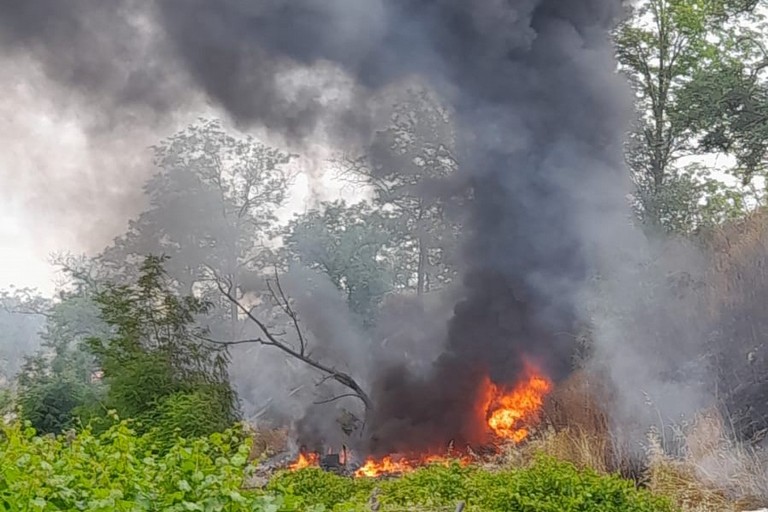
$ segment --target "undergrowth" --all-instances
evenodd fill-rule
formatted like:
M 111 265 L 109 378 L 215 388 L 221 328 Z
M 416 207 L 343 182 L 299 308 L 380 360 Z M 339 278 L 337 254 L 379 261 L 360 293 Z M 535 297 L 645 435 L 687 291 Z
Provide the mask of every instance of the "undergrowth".
M 314 468 L 276 474 L 263 490 L 245 489 L 259 458 L 255 454 L 280 441 L 282 434 L 272 437 L 237 429 L 194 439 L 156 437 L 153 433 L 138 434 L 128 422 L 115 419 L 115 424 L 100 434 L 88 429 L 75 434 L 41 436 L 17 423 L 0 427 L 0 511 L 219 511 L 226 512 L 253 511 L 285 512 L 292 511 L 452 511 L 461 500 L 468 511 L 553 512 L 705 512 L 738 511 L 758 507 L 738 499 L 759 494 L 760 470 L 751 454 L 736 450 L 719 438 L 723 435 L 713 422 L 699 422 L 686 432 L 688 442 L 682 457 L 673 460 L 651 442 L 643 485 L 610 473 L 605 439 L 578 428 L 545 431 L 523 447 L 512 449 L 498 460 L 486 466 L 434 465 L 393 479 L 346 478 Z
M 607 476 L 547 457 L 538 457 L 526 466 L 489 471 L 478 467 L 464 467 L 459 464 L 427 467 L 398 478 L 380 480 L 363 478 L 353 479 L 311 468 L 295 472 L 280 473 L 262 490 L 244 490 L 243 483 L 252 468 L 248 461 L 252 448 L 251 438 L 236 429 L 191 440 L 177 438 L 171 449 L 158 449 L 156 441 L 149 435 L 137 435 L 128 422 L 119 422 L 99 435 L 87 429 L 76 435 L 37 436 L 33 429 L 14 424 L 0 429 L 0 511 L 119 511 L 132 512 L 155 511 L 262 511 L 275 512 L 304 511 L 425 510 L 453 510 L 457 502 L 464 501 L 468 511 L 553 512 L 675 512 L 674 506 L 664 498 L 634 487 L 632 483 L 615 476 Z
M 455 464 L 447 466 L 437 465 L 423 468 L 398 478 L 379 481 L 364 479 L 352 480 L 313 469 L 281 474 L 272 481 L 268 487 L 271 491 L 304 497 L 309 502 L 320 503 L 334 511 L 363 510 L 367 499 L 372 496 L 380 510 L 450 510 L 460 501 L 465 501 L 468 510 L 495 512 L 590 512 L 671 512 L 677 510 L 667 499 L 636 488 L 631 483 L 616 476 L 600 475 L 591 471 L 580 471 L 570 464 L 539 456 L 533 463 L 525 467 L 492 471 Z

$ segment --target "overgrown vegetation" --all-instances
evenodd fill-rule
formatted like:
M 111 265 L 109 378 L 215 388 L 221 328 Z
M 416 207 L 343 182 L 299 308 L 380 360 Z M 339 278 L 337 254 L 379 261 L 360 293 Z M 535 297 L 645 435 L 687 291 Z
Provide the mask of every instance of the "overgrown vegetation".
M 277 475 L 264 490 L 245 488 L 249 466 L 250 439 L 238 430 L 229 430 L 192 440 L 176 439 L 173 446 L 162 454 L 157 453 L 154 438 L 138 435 L 129 422 L 118 422 L 99 435 L 87 429 L 73 437 L 37 437 L 34 430 L 16 425 L 3 427 L 0 445 L 0 509 L 11 511 L 190 511 L 347 511 L 370 510 L 371 499 L 378 503 L 379 510 L 440 510 L 454 507 L 458 501 L 465 501 L 468 510 L 493 512 L 518 510 L 571 512 L 589 510 L 625 512 L 671 512 L 676 509 L 666 499 L 635 488 L 631 483 L 614 476 L 601 476 L 590 471 L 580 471 L 570 464 L 543 457 L 524 467 L 491 471 L 458 465 L 427 467 L 399 478 L 381 481 L 366 478 L 352 479 L 313 468 Z
M 100 337 L 87 337 L 79 348 L 63 347 L 51 360 L 39 355 L 29 360 L 20 379 L 19 413 L 40 433 L 59 433 L 70 428 L 88 424 L 105 426 L 109 423 L 106 411 L 113 410 L 121 417 L 132 418 L 141 432 L 155 431 L 156 438 L 170 444 L 176 432 L 188 437 L 207 435 L 231 427 L 238 417 L 237 400 L 228 378 L 228 355 L 225 347 L 215 345 L 204 338 L 205 332 L 194 325 L 197 317 L 206 313 L 210 305 L 194 296 L 179 297 L 171 289 L 171 283 L 162 267 L 164 258 L 148 257 L 141 266 L 136 283 L 116 285 L 108 284 L 92 299 L 99 308 L 107 331 Z M 86 367 L 67 362 L 73 358 L 91 356 Z

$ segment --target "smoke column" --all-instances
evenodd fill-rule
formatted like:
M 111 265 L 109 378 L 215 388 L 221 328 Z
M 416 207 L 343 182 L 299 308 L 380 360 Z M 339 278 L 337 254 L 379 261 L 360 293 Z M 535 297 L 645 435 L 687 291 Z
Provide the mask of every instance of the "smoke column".
M 337 146 L 369 138 L 377 93 L 414 77 L 429 84 L 456 113 L 460 168 L 446 188 L 471 193 L 463 244 L 463 292 L 449 326 L 445 349 L 431 373 L 409 376 L 403 367 L 390 367 L 374 379 L 371 451 L 422 449 L 428 444 L 478 440 L 467 421 L 480 379 L 485 373 L 498 383 L 514 383 L 526 358 L 556 380 L 568 374 L 575 333 L 581 320 L 578 304 L 588 278 L 600 267 L 623 224 L 625 194 L 630 191 L 623 165 L 622 142 L 633 104 L 628 87 L 618 75 L 608 32 L 622 13 L 622 0 L 168 0 L 152 3 L 116 1 L 109 11 L 78 0 L 0 1 L 0 36 L 14 48 L 39 54 L 40 44 L 47 48 L 41 60 L 50 74 L 65 85 L 118 103 L 166 110 L 182 82 L 203 93 L 243 125 L 259 124 L 299 140 L 323 130 Z M 108 39 L 137 27 L 125 17 L 138 9 L 153 33 L 147 68 L 132 60 L 129 81 L 118 79 L 123 46 Z M 91 46 L 104 37 L 113 44 Z
M 469 420 L 480 379 L 485 373 L 498 383 L 515 382 L 525 358 L 533 359 L 555 380 L 569 372 L 574 333 L 578 325 L 577 300 L 588 275 L 592 274 L 624 197 L 622 139 L 631 104 L 626 86 L 616 74 L 608 32 L 622 11 L 619 0 L 400 0 L 387 2 L 371 0 L 196 2 L 163 2 L 160 7 L 165 28 L 191 76 L 240 121 L 257 121 L 299 137 L 308 134 L 321 120 L 339 138 L 366 131 L 372 94 L 414 75 L 426 80 L 456 112 L 461 171 L 453 179 L 473 194 L 464 247 L 464 296 L 451 320 L 446 350 L 431 375 L 408 376 L 403 368 L 393 367 L 380 377 L 374 391 L 373 450 L 422 449 L 428 444 L 478 440 Z M 325 108 L 309 85 L 289 100 L 281 93 L 278 76 L 293 68 L 317 65 L 330 60 L 356 81 L 344 109 Z

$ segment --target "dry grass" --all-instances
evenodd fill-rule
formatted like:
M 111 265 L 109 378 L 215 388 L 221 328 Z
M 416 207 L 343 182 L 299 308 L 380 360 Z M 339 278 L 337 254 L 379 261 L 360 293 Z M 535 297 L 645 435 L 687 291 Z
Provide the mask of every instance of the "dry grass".
M 647 485 L 649 489 L 656 493 L 667 496 L 685 512 L 725 512 L 732 511 L 737 512 L 733 502 L 728 499 L 724 491 L 703 481 L 699 476 L 695 466 L 684 460 L 675 460 L 665 455 L 656 439 L 651 436 L 649 450 L 649 459 Z
M 252 445 L 249 460 L 256 460 L 265 457 L 269 457 L 277 454 L 287 449 L 289 435 L 287 429 L 255 429 L 251 428 L 249 433 L 252 439 Z
M 674 458 L 663 452 L 658 437 L 649 436 L 642 472 L 635 477 L 636 481 L 656 492 L 667 496 L 685 512 L 738 512 L 757 509 L 768 505 L 768 487 L 767 458 L 760 453 L 733 442 L 728 438 L 726 424 L 715 409 L 702 412 L 690 426 L 678 429 L 679 443 L 683 447 L 681 456 Z M 543 453 L 571 463 L 580 468 L 588 468 L 601 473 L 627 473 L 627 467 L 637 468 L 637 461 L 626 457 L 612 435 L 604 404 L 610 404 L 610 394 L 597 378 L 580 372 L 559 386 L 546 406 L 541 429 L 533 435 L 531 441 L 520 447 L 511 447 L 505 451 L 500 462 L 506 465 L 526 465 L 535 453 Z
M 571 463 L 581 469 L 592 469 L 601 473 L 608 473 L 613 472 L 611 455 L 612 449 L 610 438 L 602 436 L 596 436 L 591 432 L 586 431 L 580 427 L 568 427 L 557 431 L 551 428 L 546 431 L 543 436 L 533 441 L 530 445 L 530 449 Z
M 690 471 L 703 488 L 720 490 L 732 502 L 739 503 L 739 509 L 743 511 L 745 504 L 751 507 L 768 504 L 768 486 L 764 454 L 733 441 L 729 437 L 725 422 L 722 417 L 715 409 L 700 412 L 693 425 L 679 432 L 685 446 L 684 456 L 679 463 Z
M 544 410 L 542 420 L 543 429 L 529 445 L 528 449 L 543 453 L 571 463 L 580 468 L 590 468 L 600 472 L 613 472 L 618 470 L 609 421 L 604 405 L 610 397 L 606 388 L 597 377 L 581 370 L 559 385 L 549 398 Z

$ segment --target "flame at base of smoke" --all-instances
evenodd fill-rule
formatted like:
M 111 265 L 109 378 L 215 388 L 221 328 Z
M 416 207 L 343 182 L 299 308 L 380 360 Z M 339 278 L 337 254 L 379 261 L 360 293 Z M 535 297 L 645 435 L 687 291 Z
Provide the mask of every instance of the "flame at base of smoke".
M 506 387 L 495 384 L 486 375 L 477 397 L 475 418 L 485 433 L 486 441 L 485 446 L 491 448 L 493 452 L 498 452 L 502 445 L 510 443 L 517 444 L 528 438 L 530 430 L 539 420 L 539 415 L 546 396 L 552 389 L 552 382 L 530 364 L 526 364 L 523 375 L 516 385 Z M 354 473 L 355 477 L 377 477 L 383 475 L 405 473 L 426 465 L 456 463 L 467 464 L 477 457 L 468 445 L 464 450 L 454 450 L 451 445 L 444 455 L 430 452 L 401 455 L 389 454 L 382 457 L 368 457 Z M 306 454 L 302 453 L 296 462 L 290 466 L 291 470 L 318 465 L 319 458 L 317 454 Z

